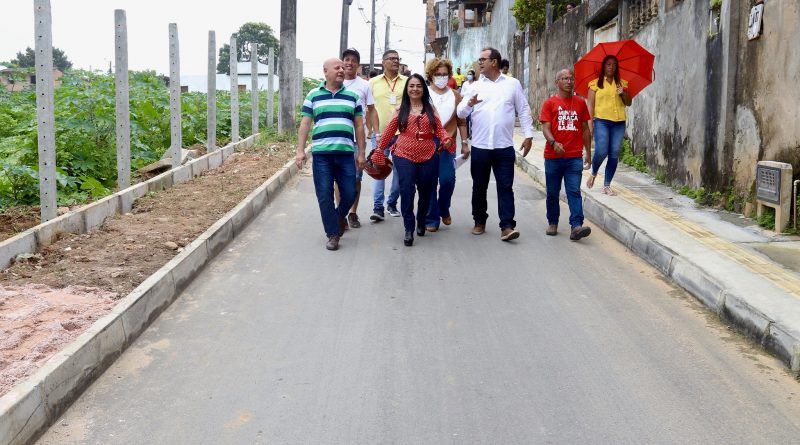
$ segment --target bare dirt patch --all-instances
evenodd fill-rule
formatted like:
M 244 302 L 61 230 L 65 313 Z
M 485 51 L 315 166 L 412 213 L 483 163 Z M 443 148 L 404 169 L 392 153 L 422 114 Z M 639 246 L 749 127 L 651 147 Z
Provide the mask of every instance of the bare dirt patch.
M 158 269 L 284 165 L 295 153 L 294 145 L 287 143 L 269 143 L 235 153 L 219 168 L 206 172 L 200 177 L 162 192 L 150 194 L 136 201 L 131 213 L 108 218 L 98 231 L 81 235 L 66 235 L 27 260 L 16 263 L 0 273 L 0 396 L 43 364 L 47 359 L 113 308 L 116 300 L 126 295 Z
M 39 224 L 40 220 L 40 208 L 37 206 L 29 207 L 11 207 L 0 210 L 0 241 L 10 238 L 17 234 L 35 226 Z

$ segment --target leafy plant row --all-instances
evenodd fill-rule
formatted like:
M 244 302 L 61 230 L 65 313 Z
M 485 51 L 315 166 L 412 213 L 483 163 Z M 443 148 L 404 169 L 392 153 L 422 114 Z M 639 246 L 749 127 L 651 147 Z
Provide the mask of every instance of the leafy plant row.
M 116 183 L 115 87 L 114 76 L 75 70 L 64 75 L 62 86 L 55 90 L 55 109 L 58 205 L 73 205 L 110 194 Z M 38 204 L 38 165 L 35 90 L 11 93 L 0 89 L 0 209 L 13 206 Z M 133 171 L 159 159 L 170 145 L 169 91 L 164 78 L 151 71 L 130 73 L 131 154 Z M 182 122 L 183 146 L 205 144 L 207 127 L 207 101 L 205 93 L 182 93 Z M 222 145 L 230 140 L 230 97 L 228 92 L 217 91 L 217 142 Z M 249 92 L 240 93 L 240 135 L 251 134 L 251 100 Z M 259 92 L 260 123 L 266 123 L 267 92 Z M 276 93 L 274 115 L 276 120 L 279 102 Z M 309 80 L 306 84 L 306 90 L 315 84 Z

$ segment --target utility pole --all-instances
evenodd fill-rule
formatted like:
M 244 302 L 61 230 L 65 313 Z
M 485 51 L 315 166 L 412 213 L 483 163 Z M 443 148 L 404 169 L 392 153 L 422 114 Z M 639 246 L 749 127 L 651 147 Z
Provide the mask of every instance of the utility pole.
M 384 51 L 390 49 L 389 45 L 390 39 L 389 40 L 390 30 L 390 26 L 391 20 L 389 16 L 388 15 L 386 21 L 385 40 L 384 47 Z
M 296 49 L 296 22 L 297 0 L 281 0 L 280 38 L 279 61 L 280 101 L 280 134 L 292 133 L 296 132 L 295 121 L 295 106 L 297 93 L 295 89 L 297 83 L 293 78 L 298 75 L 295 71 Z
M 376 0 L 372 0 L 371 33 L 370 58 L 370 70 L 374 68 L 374 63 L 375 41 L 375 33 L 376 29 L 375 25 L 376 5 Z
M 342 10 L 341 27 L 340 46 L 339 55 L 341 55 L 347 47 L 348 43 L 349 23 L 349 8 L 352 3 L 352 0 L 343 0 Z

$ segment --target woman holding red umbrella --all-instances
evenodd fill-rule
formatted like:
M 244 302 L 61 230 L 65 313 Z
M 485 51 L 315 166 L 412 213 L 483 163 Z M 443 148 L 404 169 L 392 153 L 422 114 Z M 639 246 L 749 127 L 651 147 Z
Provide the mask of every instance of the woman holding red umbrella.
M 623 137 L 625 133 L 626 113 L 624 108 L 632 104 L 632 98 L 628 91 L 628 82 L 620 77 L 618 58 L 612 55 L 608 55 L 602 60 L 601 71 L 597 78 L 589 82 L 588 108 L 593 118 L 593 130 L 595 145 L 594 156 L 592 160 L 591 174 L 586 183 L 587 187 L 592 188 L 600 166 L 607 157 L 605 172 L 603 193 L 612 196 L 617 195 L 611 187 L 611 182 L 616 171 Z

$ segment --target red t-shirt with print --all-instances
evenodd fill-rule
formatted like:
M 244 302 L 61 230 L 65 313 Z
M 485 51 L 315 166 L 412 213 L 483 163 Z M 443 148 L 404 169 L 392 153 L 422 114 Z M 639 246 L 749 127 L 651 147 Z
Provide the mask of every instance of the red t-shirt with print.
M 564 146 L 565 152 L 558 155 L 550 144 L 546 144 L 544 155 L 545 159 L 583 157 L 583 138 L 582 123 L 591 119 L 586 103 L 582 98 L 574 95 L 568 99 L 564 99 L 556 94 L 545 101 L 542 107 L 539 119 L 542 123 L 547 122 L 551 123 L 551 130 L 555 140 Z

